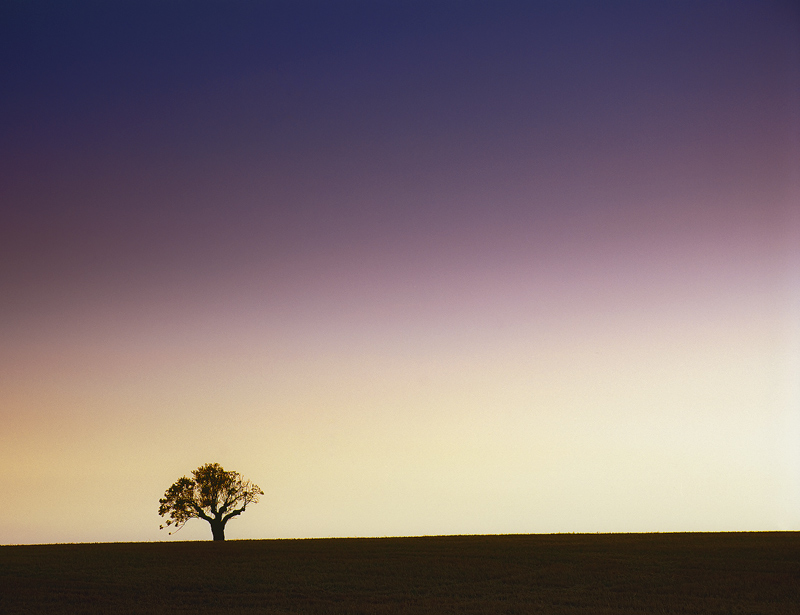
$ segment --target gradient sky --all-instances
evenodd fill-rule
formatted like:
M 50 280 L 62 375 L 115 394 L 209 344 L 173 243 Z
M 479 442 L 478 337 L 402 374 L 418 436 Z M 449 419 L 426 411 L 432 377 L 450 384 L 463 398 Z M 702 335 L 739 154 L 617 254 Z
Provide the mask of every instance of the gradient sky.
M 193 520 L 174 539 L 159 531 L 158 499 L 174 480 L 209 461 L 240 472 L 264 488 L 262 502 L 228 525 L 228 538 L 559 532 L 800 530 L 800 14 L 792 2 L 519 2 L 487 1 L 47 2 L 9 0 L 0 7 L 0 459 L 0 543 L 210 539 L 208 524 Z

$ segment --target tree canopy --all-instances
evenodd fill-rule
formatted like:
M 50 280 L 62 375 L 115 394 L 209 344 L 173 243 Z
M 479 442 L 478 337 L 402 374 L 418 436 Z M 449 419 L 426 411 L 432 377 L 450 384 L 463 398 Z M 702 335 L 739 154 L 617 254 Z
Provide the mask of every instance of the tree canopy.
M 192 472 L 193 478 L 182 477 L 167 489 L 163 498 L 159 500 L 159 516 L 169 516 L 160 529 L 171 526 L 177 531 L 191 518 L 201 518 L 211 525 L 213 540 L 224 540 L 224 529 L 228 521 L 244 512 L 248 504 L 258 502 L 259 496 L 264 494 L 258 486 L 245 479 L 236 471 L 225 471 L 218 463 L 211 463 L 201 466 Z

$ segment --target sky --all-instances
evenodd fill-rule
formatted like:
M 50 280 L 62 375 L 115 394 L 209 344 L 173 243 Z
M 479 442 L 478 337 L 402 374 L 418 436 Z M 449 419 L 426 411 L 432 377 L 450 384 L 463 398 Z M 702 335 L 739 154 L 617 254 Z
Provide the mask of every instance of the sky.
M 451 534 L 800 530 L 800 10 L 789 0 L 681 2 L 313 0 L 133 2 L 9 0 L 0 7 L 0 472 L 0 544 L 209 539 L 208 524 L 194 519 L 173 537 L 159 530 L 158 500 L 173 481 L 205 463 L 217 462 L 261 486 L 263 499 L 226 527 L 228 539 Z

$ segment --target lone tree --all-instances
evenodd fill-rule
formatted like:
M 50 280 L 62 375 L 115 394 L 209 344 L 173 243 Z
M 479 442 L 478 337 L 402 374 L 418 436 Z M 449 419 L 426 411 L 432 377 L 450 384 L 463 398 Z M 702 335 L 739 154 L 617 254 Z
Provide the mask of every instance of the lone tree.
M 217 463 L 203 465 L 192 472 L 193 478 L 182 477 L 166 490 L 164 497 L 159 500 L 159 515 L 169 517 L 160 529 L 174 525 L 174 531 L 179 530 L 190 518 L 201 518 L 210 524 L 214 541 L 225 541 L 224 528 L 228 521 L 244 512 L 248 504 L 258 502 L 258 497 L 264 493 L 257 485 L 243 479 L 240 474 L 234 471 L 226 471 Z

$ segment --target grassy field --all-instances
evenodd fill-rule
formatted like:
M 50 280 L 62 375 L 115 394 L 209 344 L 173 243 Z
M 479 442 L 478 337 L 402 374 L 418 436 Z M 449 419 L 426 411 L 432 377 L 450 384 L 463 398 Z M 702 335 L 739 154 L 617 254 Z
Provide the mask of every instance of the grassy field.
M 0 613 L 377 613 L 456 613 L 641 614 L 661 613 L 798 615 L 800 611 L 800 533 L 764 533 L 464 536 L 374 539 L 338 539 L 52 545 L 0 546 Z

